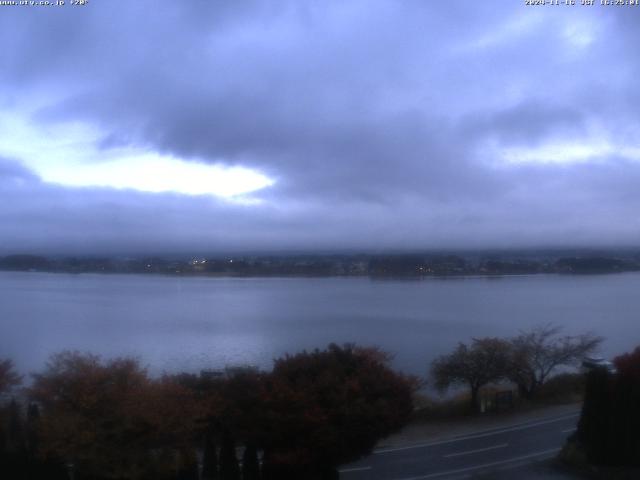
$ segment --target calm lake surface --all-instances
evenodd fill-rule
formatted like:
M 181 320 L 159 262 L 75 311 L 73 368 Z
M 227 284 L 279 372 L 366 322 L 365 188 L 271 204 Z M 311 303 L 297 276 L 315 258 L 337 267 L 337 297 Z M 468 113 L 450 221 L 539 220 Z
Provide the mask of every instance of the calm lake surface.
M 106 356 L 136 355 L 154 372 L 215 368 L 227 365 L 252 364 L 268 369 L 274 357 L 337 342 L 355 342 L 362 345 L 377 345 L 395 355 L 394 367 L 424 376 L 432 358 L 475 336 L 509 336 L 534 325 L 549 322 L 561 323 L 570 334 L 592 331 L 607 338 L 601 353 L 613 357 L 640 344 L 640 273 L 587 276 L 546 275 L 491 278 L 461 278 L 410 280 L 373 280 L 366 278 L 213 278 L 124 275 L 78 275 L 0 272 L 0 357 L 11 357 L 23 372 L 40 369 L 50 354 L 67 348 L 88 351 Z

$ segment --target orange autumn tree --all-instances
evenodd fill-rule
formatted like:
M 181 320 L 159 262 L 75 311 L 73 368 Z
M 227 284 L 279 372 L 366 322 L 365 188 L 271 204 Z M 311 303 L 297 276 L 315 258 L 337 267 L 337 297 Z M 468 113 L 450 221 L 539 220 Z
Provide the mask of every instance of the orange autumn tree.
M 156 467 L 159 476 L 162 470 L 179 468 L 182 450 L 187 449 L 195 426 L 197 407 L 190 391 L 166 379 L 155 380 L 150 378 L 146 370 L 133 358 L 121 358 L 105 361 L 94 355 L 71 352 L 64 352 L 52 356 L 43 372 L 33 375 L 33 384 L 29 392 L 31 398 L 41 406 L 40 435 L 41 452 L 44 456 L 56 458 L 73 465 L 78 474 L 93 478 L 144 478 Z

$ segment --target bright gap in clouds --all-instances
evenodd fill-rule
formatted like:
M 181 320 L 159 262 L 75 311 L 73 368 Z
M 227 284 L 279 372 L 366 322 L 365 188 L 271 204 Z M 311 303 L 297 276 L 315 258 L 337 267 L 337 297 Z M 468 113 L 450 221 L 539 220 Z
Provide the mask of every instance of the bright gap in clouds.
M 634 161 L 640 161 L 640 146 L 630 145 L 618 145 L 604 141 L 596 143 L 553 143 L 534 148 L 502 148 L 499 155 L 505 163 L 514 164 L 538 163 L 545 164 L 571 164 L 605 160 L 609 158 L 616 157 Z
M 230 167 L 187 161 L 151 153 L 129 156 L 96 163 L 70 163 L 54 165 L 49 164 L 36 169 L 43 180 L 67 186 L 84 187 L 108 187 L 122 189 L 132 189 L 152 193 L 171 192 L 192 195 L 214 195 L 228 198 L 250 193 L 272 185 L 273 181 L 259 172 L 243 167 Z
M 33 124 L 27 115 L 20 112 L 0 112 L 0 156 L 17 159 L 46 182 L 72 187 L 102 187 L 135 190 L 154 193 L 169 192 L 190 195 L 213 195 L 244 203 L 254 203 L 258 200 L 244 196 L 274 184 L 273 180 L 258 171 L 244 167 L 182 160 L 174 157 L 131 147 L 102 150 L 97 147 L 104 133 L 89 125 L 81 123 L 70 123 L 61 128 Z

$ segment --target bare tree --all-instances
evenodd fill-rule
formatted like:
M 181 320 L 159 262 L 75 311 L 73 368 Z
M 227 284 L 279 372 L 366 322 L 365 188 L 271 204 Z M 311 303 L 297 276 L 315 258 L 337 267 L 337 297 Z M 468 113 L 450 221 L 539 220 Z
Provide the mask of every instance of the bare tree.
M 522 333 L 511 340 L 511 357 L 507 377 L 518 386 L 519 394 L 525 398 L 532 398 L 549 377 L 553 371 L 562 366 L 577 365 L 583 358 L 596 350 L 604 339 L 591 333 L 574 336 L 561 336 L 562 327 L 551 324 L 546 324 Z
M 432 363 L 431 374 L 435 381 L 436 387 L 440 390 L 445 390 L 451 385 L 460 384 L 469 386 L 471 395 L 470 402 L 472 410 L 477 411 L 479 406 L 478 401 L 478 396 L 480 388 L 489 383 L 500 380 L 505 377 L 510 358 L 510 346 L 507 341 L 497 338 L 474 339 L 470 347 L 461 342 L 453 353 L 441 356 Z

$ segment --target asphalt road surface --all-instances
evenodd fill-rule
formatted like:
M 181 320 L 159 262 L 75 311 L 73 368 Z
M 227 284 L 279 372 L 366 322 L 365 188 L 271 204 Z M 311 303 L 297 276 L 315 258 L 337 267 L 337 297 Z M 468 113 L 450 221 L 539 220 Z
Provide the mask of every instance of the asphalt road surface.
M 549 417 L 507 427 L 492 429 L 439 441 L 407 446 L 377 450 L 371 455 L 355 463 L 344 466 L 340 469 L 340 480 L 410 480 L 451 479 L 475 477 L 489 478 L 502 477 L 508 470 L 519 479 L 528 478 L 521 472 L 534 462 L 547 460 L 555 456 L 563 446 L 567 438 L 575 429 L 579 415 L 578 411 L 554 417 Z

